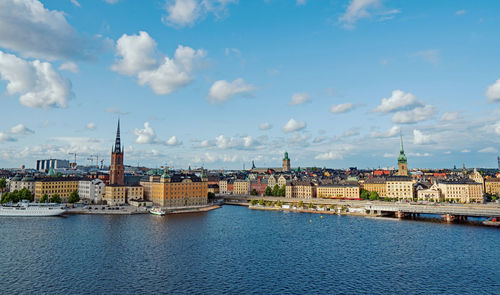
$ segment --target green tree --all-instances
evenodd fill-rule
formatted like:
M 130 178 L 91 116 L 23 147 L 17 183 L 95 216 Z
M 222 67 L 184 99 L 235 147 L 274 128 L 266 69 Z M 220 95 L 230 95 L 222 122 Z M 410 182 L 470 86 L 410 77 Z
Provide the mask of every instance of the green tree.
M 308 206 L 309 209 L 312 209 L 314 207 L 313 203 L 309 203 Z
M 49 196 L 47 194 L 43 194 L 39 201 L 41 203 L 47 203 L 49 200 Z
M 299 201 L 298 206 L 300 208 L 302 208 L 304 204 L 303 201 Z
M 71 203 L 76 203 L 80 201 L 80 198 L 78 193 L 77 190 L 73 190 L 70 194 L 68 198 L 68 202 Z
M 380 198 L 377 192 L 376 191 L 372 191 L 370 194 L 369 199 L 372 200 L 378 200 Z
M 272 194 L 274 196 L 279 196 L 280 190 L 279 186 L 277 184 L 273 187 Z
M 258 203 L 258 201 L 254 199 L 250 201 L 250 203 L 253 207 L 254 206 Z
M 279 190 L 279 196 L 283 196 L 283 198 L 286 194 L 286 187 L 284 184 Z
M 30 190 L 26 188 L 24 188 L 19 191 L 19 199 L 22 200 L 29 200 L 27 201 L 32 202 L 34 199 L 34 197 Z
M 209 193 L 207 195 L 208 199 L 212 199 L 215 198 L 215 193 L 211 192 L 207 192 Z
M 265 195 L 268 196 L 272 196 L 273 192 L 272 193 L 272 188 L 269 186 L 267 186 L 265 191 Z
M 62 201 L 62 200 L 59 194 L 55 194 L 51 196 L 49 202 L 52 203 L 61 203 Z
M 262 199 L 261 198 L 258 202 L 258 204 L 262 206 L 265 205 L 265 201 Z
M 367 200 L 369 197 L 369 192 L 366 190 L 365 189 L 361 189 L 360 194 L 360 198 L 364 200 Z
M 259 193 L 255 190 L 257 189 L 253 189 L 250 193 L 250 195 L 257 196 L 258 194 Z
M 5 190 L 6 186 L 6 182 L 5 178 L 0 178 L 0 189 L 1 191 Z

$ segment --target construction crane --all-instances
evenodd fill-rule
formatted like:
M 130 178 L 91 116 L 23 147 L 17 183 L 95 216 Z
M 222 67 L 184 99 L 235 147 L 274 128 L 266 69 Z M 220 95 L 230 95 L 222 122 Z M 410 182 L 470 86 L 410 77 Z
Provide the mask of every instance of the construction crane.
M 72 168 L 76 169 L 77 165 L 76 160 L 77 153 L 68 152 L 68 154 L 73 155 L 74 155 L 74 161 L 72 166 L 71 164 Z
M 95 165 L 98 169 L 99 167 L 99 156 L 97 155 L 90 155 L 90 157 L 86 159 L 89 160 L 91 162 L 91 166 L 95 158 Z

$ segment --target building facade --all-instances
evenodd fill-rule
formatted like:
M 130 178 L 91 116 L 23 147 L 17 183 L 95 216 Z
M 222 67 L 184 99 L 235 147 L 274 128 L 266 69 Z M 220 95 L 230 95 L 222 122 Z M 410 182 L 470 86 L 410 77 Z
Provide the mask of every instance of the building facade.
M 485 193 L 492 195 L 495 195 L 500 196 L 500 178 L 489 178 L 485 180 Z
M 233 192 L 235 195 L 248 195 L 250 191 L 250 182 L 247 180 L 239 180 L 239 179 L 234 181 L 234 185 Z
M 33 177 L 27 176 L 22 177 L 18 174 L 17 174 L 10 180 L 9 187 L 9 191 L 12 192 L 16 190 L 19 191 L 24 188 L 28 189 L 34 196 L 35 192 L 35 180 Z
M 312 182 L 308 181 L 292 181 L 287 184 L 286 185 L 286 192 L 285 194 L 286 198 L 310 199 L 315 198 L 316 198 L 316 187 Z
M 386 197 L 393 199 L 403 200 L 410 200 L 414 198 L 414 187 L 413 182 L 411 178 L 406 176 L 394 176 L 386 179 Z
M 124 176 L 123 151 L 120 140 L 120 121 L 118 121 L 117 131 L 116 135 L 115 144 L 112 150 L 111 156 L 110 175 L 110 185 L 124 185 Z
M 206 205 L 208 201 L 208 183 L 197 176 L 193 174 L 176 174 L 170 175 L 166 169 L 159 182 L 155 182 L 151 184 L 152 188 L 152 201 L 155 206 L 166 207 L 200 206 L 202 205 Z
M 353 199 L 360 199 L 360 188 L 358 184 L 328 184 L 326 185 L 318 185 L 316 193 L 318 198 L 332 198 Z
M 285 151 L 284 156 L 282 163 L 282 170 L 283 172 L 287 172 L 290 171 L 291 167 L 290 164 L 290 160 L 288 156 L 288 152 L 286 152 Z
M 380 197 L 385 197 L 387 196 L 386 185 L 386 179 L 384 178 L 371 178 L 360 182 L 360 188 L 370 192 L 374 191 L 377 192 Z
M 78 185 L 80 179 L 76 178 L 68 177 L 48 177 L 43 179 L 37 180 L 35 183 L 35 201 L 39 201 L 42 196 L 46 194 L 50 197 L 56 194 L 60 196 L 63 202 L 67 202 L 69 195 L 74 191 L 78 191 Z
M 88 200 L 95 204 L 101 204 L 102 200 L 105 193 L 105 186 L 104 182 L 100 179 L 93 179 L 91 180 L 83 180 L 79 181 L 78 188 L 78 192 L 80 199 L 84 200 Z
M 481 184 L 468 179 L 463 179 L 459 180 L 449 180 L 436 182 L 438 186 L 442 193 L 442 198 L 446 201 L 458 203 L 478 203 L 483 202 L 483 194 Z
M 52 159 L 48 159 L 44 160 L 37 160 L 36 165 L 36 170 L 37 170 L 41 172 L 47 172 L 50 168 L 57 169 L 61 169 L 70 168 L 70 163 L 68 160 Z

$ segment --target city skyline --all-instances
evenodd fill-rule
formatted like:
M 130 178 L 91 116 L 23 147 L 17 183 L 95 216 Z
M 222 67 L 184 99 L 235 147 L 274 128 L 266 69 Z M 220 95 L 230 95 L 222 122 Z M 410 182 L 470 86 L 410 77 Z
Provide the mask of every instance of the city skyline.
M 258 167 L 280 167 L 284 151 L 289 152 L 292 167 L 300 166 L 377 168 L 397 166 L 400 133 L 403 137 L 409 169 L 420 168 L 485 167 L 497 168 L 500 127 L 500 58 L 495 29 L 500 23 L 495 13 L 498 2 L 451 1 L 408 3 L 400 1 L 370 0 L 366 1 L 194 0 L 157 1 L 145 3 L 124 0 L 66 1 L 9 1 L 0 2 L 0 98 L 3 104 L 0 133 L 0 167 L 35 166 L 36 159 L 48 158 L 73 159 L 69 153 L 78 153 L 78 164 L 88 164 L 87 157 L 97 154 L 108 163 L 117 121 L 121 120 L 121 137 L 124 148 L 125 165 L 196 167 L 240 169 L 254 160 Z

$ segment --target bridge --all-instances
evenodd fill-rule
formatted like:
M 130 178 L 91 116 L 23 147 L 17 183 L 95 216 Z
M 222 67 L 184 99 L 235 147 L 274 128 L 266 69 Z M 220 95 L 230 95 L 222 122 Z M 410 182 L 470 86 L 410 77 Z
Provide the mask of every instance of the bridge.
M 460 219 L 464 219 L 467 217 L 500 217 L 500 207 L 497 205 L 480 205 L 458 204 L 454 205 L 448 204 L 413 205 L 411 204 L 397 204 L 393 203 L 389 204 L 371 204 L 369 203 L 365 205 L 365 210 L 369 213 L 381 214 L 383 215 L 388 213 L 396 215 L 396 217 L 402 217 L 423 214 L 427 214 L 444 215 L 446 219 L 452 220 L 456 218 Z

